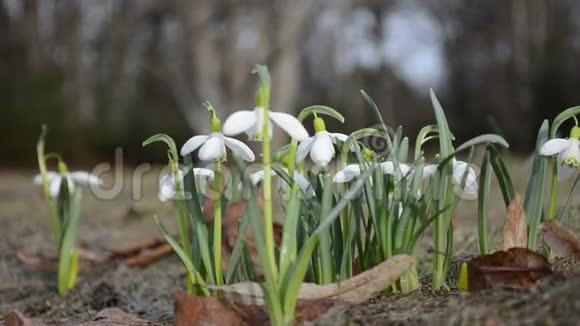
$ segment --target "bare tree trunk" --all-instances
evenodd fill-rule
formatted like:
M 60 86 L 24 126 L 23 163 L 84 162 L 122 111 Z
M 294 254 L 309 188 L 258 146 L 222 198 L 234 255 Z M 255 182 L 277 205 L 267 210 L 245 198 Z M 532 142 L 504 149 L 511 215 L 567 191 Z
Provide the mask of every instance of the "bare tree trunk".
M 297 0 L 293 1 L 288 1 L 283 3 L 283 19 L 280 25 L 280 29 L 276 39 L 279 39 L 278 55 L 273 70 L 272 101 L 271 105 L 273 110 L 282 112 L 291 113 L 297 109 L 296 104 L 299 93 L 302 71 L 301 62 L 302 48 L 300 42 L 303 40 L 304 28 L 312 2 L 308 0 Z M 285 143 L 285 140 L 280 137 L 275 137 L 276 146 Z
M 26 50 L 28 65 L 32 71 L 37 71 L 41 69 L 43 65 L 42 47 L 39 29 L 38 0 L 24 0 L 24 12 L 23 16 L 24 24 L 24 29 L 26 41 Z

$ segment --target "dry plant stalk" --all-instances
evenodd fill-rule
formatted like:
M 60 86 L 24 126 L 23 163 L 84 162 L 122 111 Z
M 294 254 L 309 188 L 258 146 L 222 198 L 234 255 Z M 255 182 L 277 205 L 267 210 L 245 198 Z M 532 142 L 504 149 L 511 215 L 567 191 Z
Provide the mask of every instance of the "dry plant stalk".
M 528 248 L 527 218 L 522 199 L 520 195 L 516 195 L 515 197 L 509 205 L 503 229 L 503 250 L 507 250 L 511 248 Z

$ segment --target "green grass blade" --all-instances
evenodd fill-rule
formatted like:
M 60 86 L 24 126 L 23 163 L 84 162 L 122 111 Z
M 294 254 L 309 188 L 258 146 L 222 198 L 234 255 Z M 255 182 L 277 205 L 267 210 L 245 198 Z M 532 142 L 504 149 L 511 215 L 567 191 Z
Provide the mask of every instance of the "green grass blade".
M 495 175 L 498 181 L 504 202 L 507 208 L 509 205 L 515 197 L 515 193 L 513 184 L 505 163 L 501 155 L 496 146 L 490 144 L 487 148 L 487 152 L 489 152 L 489 161 L 493 169 Z
M 296 306 L 299 291 L 305 275 L 307 271 L 309 262 L 318 242 L 320 234 L 327 231 L 334 221 L 351 200 L 357 197 L 358 193 L 364 185 L 366 180 L 372 173 L 376 166 L 363 172 L 359 178 L 358 178 L 337 204 L 321 222 L 317 228 L 306 242 L 299 255 L 292 272 L 289 276 L 283 302 L 284 306 L 283 311 L 287 314 L 294 311 Z
M 538 133 L 536 145 L 536 155 L 534 160 L 533 167 L 524 202 L 524 206 L 528 220 L 528 249 L 532 250 L 536 250 L 539 230 L 539 225 L 542 219 L 543 213 L 545 186 L 545 182 L 547 171 L 548 156 L 546 157 L 539 155 L 540 149 L 548 139 L 549 125 L 547 120 L 544 121 Z
M 332 247 L 330 229 L 320 233 L 319 242 L 319 248 L 321 260 L 321 283 L 326 284 L 331 283 L 334 279 L 334 270 L 332 255 Z M 323 176 L 323 194 L 321 202 L 320 218 L 320 222 L 323 223 L 331 209 L 333 196 L 332 195 L 332 181 L 330 175 L 327 174 Z
M 275 281 L 275 277 L 272 269 L 268 268 L 270 260 L 268 256 L 268 248 L 266 248 L 266 241 L 263 230 L 264 230 L 264 221 L 258 205 L 256 191 L 254 190 L 248 202 L 246 210 L 246 215 L 249 219 L 256 247 L 258 251 L 260 266 L 264 274 L 265 281 L 264 290 L 266 297 L 271 321 L 274 325 L 274 321 L 283 319 L 282 303 L 280 299 L 278 285 Z
M 194 234 L 192 241 L 196 243 L 194 247 L 200 249 L 197 251 L 193 251 L 192 261 L 202 260 L 204 266 L 203 270 L 205 273 L 211 284 L 216 284 L 213 272 L 214 270 L 209 248 L 210 244 L 207 227 L 205 223 L 199 199 L 195 177 L 193 171 L 193 163 L 190 155 L 186 155 L 183 160 L 188 168 L 185 174 L 184 179 L 184 190 L 186 195 L 185 204 L 187 211 L 187 215 Z
M 283 232 L 282 243 L 280 249 L 280 279 L 284 280 L 292 264 L 295 262 L 298 248 L 297 241 L 297 234 L 298 222 L 300 214 L 300 201 L 301 203 L 300 187 L 297 182 L 292 187 L 290 200 L 287 207 L 286 215 Z
M 197 285 L 200 286 L 201 291 L 207 296 L 211 295 L 210 294 L 207 285 L 199 273 L 197 269 L 194 265 L 191 259 L 185 252 L 179 243 L 174 239 L 161 222 L 157 216 L 154 216 L 154 220 L 158 226 L 161 233 L 164 238 L 181 260 L 189 273 L 193 275 Z
M 480 187 L 478 197 L 478 223 L 479 245 L 481 255 L 485 255 L 489 253 L 489 245 L 488 232 L 487 232 L 489 194 L 491 190 L 491 173 L 490 152 L 486 150 L 482 165 L 482 167 L 479 182 Z
M 64 227 L 59 253 L 58 291 L 62 295 L 70 289 L 70 285 L 75 283 L 75 281 L 71 279 L 76 279 L 74 261 L 75 251 L 76 253 L 75 243 L 77 235 L 80 218 L 81 199 L 82 197 L 81 191 L 74 191 L 72 201 L 66 201 L 66 208 L 62 208 L 67 210 L 67 221 L 65 229 Z M 63 186 L 67 193 L 68 193 L 66 186 Z M 68 183 L 64 180 L 63 180 L 62 184 Z

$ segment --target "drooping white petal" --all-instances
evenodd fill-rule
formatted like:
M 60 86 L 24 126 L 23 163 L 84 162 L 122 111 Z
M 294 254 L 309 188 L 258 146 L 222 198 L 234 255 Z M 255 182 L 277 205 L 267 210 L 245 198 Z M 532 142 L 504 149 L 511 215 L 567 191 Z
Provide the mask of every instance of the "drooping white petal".
M 299 143 L 297 150 L 297 154 L 296 158 L 297 162 L 300 162 L 304 160 L 308 155 L 311 150 L 315 137 L 311 137 Z
M 344 142 L 348 139 L 348 135 L 341 133 L 329 133 L 334 143 L 336 144 L 338 140 L 342 142 Z
M 298 119 L 291 115 L 286 113 L 276 112 L 269 112 L 270 120 L 283 130 L 289 135 L 293 138 L 299 141 L 304 141 L 309 138 L 308 133 L 302 124 Z
M 333 182 L 338 183 L 342 183 L 349 182 L 353 179 L 361 174 L 361 168 L 359 165 L 353 164 L 352 165 L 348 165 L 346 166 L 335 175 L 333 179 Z
M 318 132 L 315 136 L 310 152 L 310 156 L 312 160 L 317 166 L 322 167 L 326 166 L 332 159 L 334 155 L 335 151 L 331 138 L 327 132 Z
M 242 142 L 236 139 L 228 137 L 224 137 L 224 141 L 226 146 L 235 154 L 239 156 L 244 160 L 248 162 L 252 162 L 255 160 L 255 156 L 251 149 L 245 144 Z
M 204 177 L 210 180 L 213 180 L 215 175 L 213 171 L 209 169 L 203 168 L 194 168 L 193 170 L 194 176 L 199 176 Z
M 563 163 L 565 156 L 566 152 L 564 151 L 565 152 L 560 152 L 558 155 L 558 180 L 561 182 L 565 181 L 571 178 L 577 170 L 577 168 L 569 166 L 570 165 L 564 164 Z
M 395 167 L 392 161 L 387 161 L 380 164 L 380 165 L 384 174 L 395 175 L 396 175 Z M 411 169 L 408 165 L 403 163 L 399 163 L 398 167 L 403 177 L 407 176 L 407 175 Z
M 264 170 L 260 170 L 260 171 L 255 172 L 250 175 L 249 178 L 252 184 L 255 185 L 262 181 L 264 178 Z
M 543 145 L 540 150 L 540 154 L 546 156 L 550 156 L 561 152 L 564 151 L 571 146 L 571 142 L 567 139 L 557 138 L 550 140 L 543 144 Z
M 224 136 L 220 133 L 212 133 L 210 136 L 201 148 L 199 152 L 199 159 L 203 161 L 211 161 L 222 158 L 226 155 L 224 140 Z
M 182 147 L 180 152 L 182 156 L 185 156 L 196 150 L 199 147 L 208 140 L 209 136 L 207 135 L 197 135 L 199 136 L 194 136 L 189 139 Z
M 314 190 L 306 177 L 295 171 L 294 176 L 294 180 L 300 187 L 305 194 L 310 197 L 315 195 Z
M 563 152 L 562 153 L 563 155 L 562 162 L 572 166 L 577 167 L 580 165 L 580 142 L 576 139 L 570 139 L 568 140 L 569 144 L 568 148 Z
M 241 110 L 234 113 L 228 117 L 223 125 L 223 132 L 225 135 L 232 136 L 237 135 L 244 132 L 247 132 L 252 129 L 255 128 L 258 122 L 258 115 L 256 111 Z
M 74 183 L 76 184 L 85 186 L 86 185 L 101 185 L 103 181 L 97 176 L 85 171 L 74 171 L 69 174 Z
M 165 175 L 160 179 L 159 186 L 159 191 L 158 198 L 163 202 L 175 198 L 176 194 L 176 179 L 172 173 Z M 184 177 L 184 173 L 179 169 L 177 176 L 183 187 Z M 181 194 L 182 198 L 184 196 L 184 192 L 182 189 Z M 207 170 L 206 168 L 201 170 Z M 194 173 L 195 175 L 195 168 Z
M 47 182 L 49 183 L 55 178 L 59 176 L 59 174 L 55 172 L 49 171 L 47 173 L 46 171 Z M 36 185 L 41 185 L 42 183 L 42 174 L 38 174 L 34 176 L 33 183 Z
M 456 185 L 460 187 L 463 180 L 463 177 L 467 169 L 467 174 L 464 187 L 460 197 L 469 200 L 476 199 L 478 195 L 478 189 L 477 176 L 474 169 L 466 162 L 454 160 L 453 165 L 453 179 Z
M 345 142 L 346 142 L 349 136 L 345 134 L 341 133 L 329 133 L 331 136 L 333 140 L 333 143 L 337 144 L 337 140 L 338 140 L 344 143 Z M 354 143 L 352 143 L 349 149 L 349 150 L 353 152 L 356 151 L 356 144 Z
M 160 181 L 159 192 L 158 196 L 160 200 L 160 201 L 164 202 L 175 197 L 176 192 L 175 189 L 176 188 L 175 179 L 172 174 L 168 174 L 168 175 L 163 176 Z
M 52 179 L 49 184 L 49 192 L 51 197 L 56 197 L 59 195 L 61 186 L 62 178 L 63 180 L 62 176 L 58 175 L 58 176 Z
M 433 164 L 428 164 L 430 165 L 426 165 L 423 170 L 423 174 L 422 178 L 423 180 L 427 179 L 431 177 L 436 173 L 438 166 L 439 165 Z

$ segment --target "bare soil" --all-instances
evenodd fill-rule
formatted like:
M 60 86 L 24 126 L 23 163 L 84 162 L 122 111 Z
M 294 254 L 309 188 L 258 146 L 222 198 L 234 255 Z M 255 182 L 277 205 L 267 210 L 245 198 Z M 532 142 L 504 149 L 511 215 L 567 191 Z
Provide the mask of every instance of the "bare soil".
M 17 249 L 49 250 L 54 247 L 45 203 L 40 190 L 31 184 L 32 172 L 5 171 L 0 173 L 0 322 L 9 310 L 18 309 L 27 316 L 40 319 L 49 324 L 74 325 L 90 319 L 100 310 L 107 307 L 118 307 L 141 318 L 163 324 L 172 324 L 174 295 L 186 285 L 184 269 L 176 256 L 171 255 L 143 269 L 131 270 L 119 264 L 103 266 L 81 274 L 76 288 L 62 298 L 56 292 L 56 274 L 36 270 L 20 262 L 16 256 Z M 455 286 L 461 262 L 476 250 L 475 235 L 475 211 L 472 205 L 462 209 L 456 220 L 457 256 L 450 271 L 449 288 L 445 293 L 435 293 L 429 289 L 430 277 L 427 273 L 422 277 L 423 289 L 408 295 L 380 295 L 365 304 L 349 307 L 313 323 L 321 325 L 350 324 L 410 324 L 497 325 L 542 324 L 577 325 L 580 321 L 580 264 L 573 260 L 559 260 L 554 262 L 554 269 L 560 272 L 554 277 L 545 281 L 534 291 L 522 291 L 494 289 L 467 295 L 459 294 Z M 174 215 L 170 205 L 162 205 L 156 198 L 156 178 L 153 173 L 143 183 L 143 197 L 138 200 L 132 199 L 132 189 L 125 187 L 120 195 L 111 200 L 97 200 L 86 190 L 79 239 L 83 245 L 98 253 L 106 253 L 112 249 L 122 247 L 137 239 L 159 235 L 152 218 L 157 213 L 169 226 L 173 225 Z M 505 208 L 492 208 L 495 221 L 501 221 Z M 430 239 L 427 234 L 424 247 L 429 250 Z M 502 225 L 490 223 L 499 229 Z

